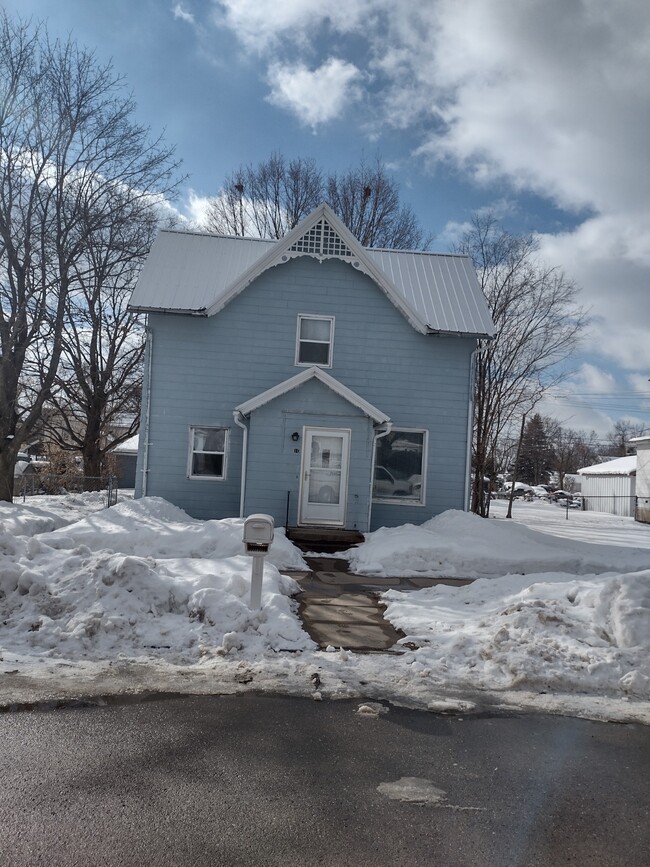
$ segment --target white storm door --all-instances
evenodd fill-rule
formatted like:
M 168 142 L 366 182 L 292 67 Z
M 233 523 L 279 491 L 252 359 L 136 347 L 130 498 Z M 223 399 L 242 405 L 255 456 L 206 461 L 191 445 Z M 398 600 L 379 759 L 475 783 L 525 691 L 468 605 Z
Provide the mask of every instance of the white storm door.
M 342 429 L 304 428 L 300 501 L 300 523 L 310 523 L 344 526 L 347 498 L 347 492 L 350 434 L 349 430 Z

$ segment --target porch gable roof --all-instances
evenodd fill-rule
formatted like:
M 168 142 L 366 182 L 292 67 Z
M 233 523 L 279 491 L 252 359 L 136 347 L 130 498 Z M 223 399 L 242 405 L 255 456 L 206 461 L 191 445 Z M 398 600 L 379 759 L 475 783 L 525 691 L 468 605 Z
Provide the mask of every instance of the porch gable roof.
M 390 421 L 389 417 L 355 392 L 318 367 L 314 366 L 306 369 L 298 374 L 283 381 L 248 400 L 238 405 L 234 410 L 243 416 L 247 416 L 253 411 L 314 378 L 356 407 L 378 424 L 383 424 Z

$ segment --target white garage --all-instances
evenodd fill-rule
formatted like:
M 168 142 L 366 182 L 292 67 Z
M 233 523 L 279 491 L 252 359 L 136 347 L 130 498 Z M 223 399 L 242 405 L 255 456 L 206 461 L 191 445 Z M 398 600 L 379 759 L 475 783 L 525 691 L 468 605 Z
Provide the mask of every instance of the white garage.
M 616 515 L 631 517 L 635 517 L 637 456 L 633 455 L 614 459 L 578 470 L 581 480 L 581 492 L 584 499 L 584 510 L 604 512 Z

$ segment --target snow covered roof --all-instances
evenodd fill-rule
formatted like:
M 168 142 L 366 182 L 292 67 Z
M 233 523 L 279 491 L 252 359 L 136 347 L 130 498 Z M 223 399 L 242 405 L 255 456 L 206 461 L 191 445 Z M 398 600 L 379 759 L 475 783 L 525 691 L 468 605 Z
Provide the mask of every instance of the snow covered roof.
M 130 306 L 136 310 L 184 313 L 206 316 L 217 312 L 264 271 L 298 256 L 311 256 L 317 259 L 338 258 L 371 277 L 416 329 L 424 333 L 443 333 L 490 337 L 494 335 L 494 326 L 471 260 L 467 256 L 395 250 L 363 248 L 327 205 L 321 205 L 284 238 L 276 241 L 164 230 L 156 238 L 132 296 Z
M 624 475 L 628 476 L 636 474 L 637 463 L 637 459 L 636 455 L 632 455 L 614 459 L 606 462 L 586 467 L 578 470 L 578 473 L 582 475 Z
M 114 453 L 131 454 L 135 454 L 138 452 L 139 442 L 139 434 L 136 434 L 117 446 L 111 450 Z

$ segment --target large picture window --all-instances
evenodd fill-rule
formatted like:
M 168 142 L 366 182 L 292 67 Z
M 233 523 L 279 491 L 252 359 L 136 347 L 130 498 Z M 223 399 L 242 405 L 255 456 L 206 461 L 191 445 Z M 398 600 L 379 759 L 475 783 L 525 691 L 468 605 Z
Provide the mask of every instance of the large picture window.
M 389 434 L 377 440 L 373 484 L 373 499 L 413 505 L 424 505 L 424 481 L 426 465 L 426 431 L 419 430 L 393 429 Z
M 190 436 L 189 478 L 225 479 L 228 430 L 224 428 L 206 427 L 190 427 Z
M 298 320 L 297 332 L 296 365 L 315 365 L 325 367 L 332 367 L 332 357 L 334 318 L 330 317 L 299 315 Z

